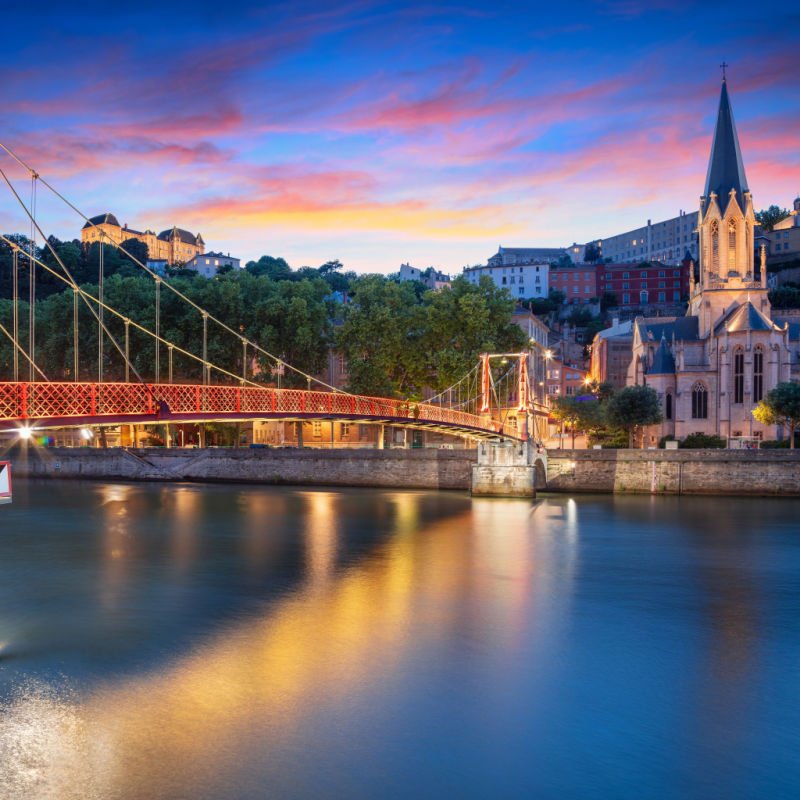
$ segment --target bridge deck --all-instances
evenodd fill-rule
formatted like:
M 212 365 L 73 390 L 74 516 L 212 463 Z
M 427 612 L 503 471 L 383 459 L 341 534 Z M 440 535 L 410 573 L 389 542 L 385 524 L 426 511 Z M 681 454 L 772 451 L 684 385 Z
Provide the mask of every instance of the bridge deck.
M 520 440 L 523 436 L 515 427 L 476 415 L 431 404 L 330 392 L 223 385 L 62 382 L 0 382 L 0 423 L 23 424 L 38 428 L 50 428 L 81 425 L 110 425 L 135 423 L 255 420 L 345 419 L 433 429 L 480 438 L 501 436 Z

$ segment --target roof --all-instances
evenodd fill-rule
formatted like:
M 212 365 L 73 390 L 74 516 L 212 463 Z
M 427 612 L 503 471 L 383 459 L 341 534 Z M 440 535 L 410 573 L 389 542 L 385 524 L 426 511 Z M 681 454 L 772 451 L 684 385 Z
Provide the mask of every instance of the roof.
M 721 213 L 725 213 L 731 189 L 736 190 L 738 203 L 742 205 L 743 195 L 748 188 L 739 143 L 725 79 L 723 79 L 716 125 L 712 144 L 704 195 L 709 199 L 712 192 L 716 193 Z
M 715 334 L 725 330 L 732 333 L 749 330 L 754 331 L 769 331 L 776 330 L 777 326 L 749 302 L 728 310 L 715 325 Z
M 668 374 L 674 374 L 676 367 L 674 358 L 667 345 L 666 339 L 662 337 L 661 342 L 654 355 L 653 362 L 647 372 L 648 375 Z
M 636 323 L 640 330 L 641 341 L 652 341 L 664 338 L 686 341 L 699 340 L 699 321 L 697 317 L 690 316 L 682 317 L 663 317 L 637 318 Z
M 179 239 L 183 242 L 188 244 L 195 245 L 203 240 L 199 236 L 196 236 L 188 231 L 174 227 L 161 232 L 158 236 L 159 239 L 169 241 L 175 238 Z
M 597 337 L 602 339 L 631 336 L 633 331 L 633 320 L 629 320 L 624 322 L 618 322 L 617 324 L 598 332 Z
M 98 215 L 91 218 L 89 220 L 83 227 L 84 229 L 93 227 L 97 225 L 104 224 L 112 225 L 117 227 L 121 227 L 116 217 L 108 211 L 104 214 Z

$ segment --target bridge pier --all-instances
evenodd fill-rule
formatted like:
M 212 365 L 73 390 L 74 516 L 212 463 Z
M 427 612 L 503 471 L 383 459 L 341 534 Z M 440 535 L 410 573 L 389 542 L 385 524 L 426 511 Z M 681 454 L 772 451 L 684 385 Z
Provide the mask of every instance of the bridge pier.
M 531 498 L 536 496 L 536 488 L 542 489 L 546 488 L 547 472 L 547 459 L 545 451 L 539 452 L 531 441 L 521 442 L 501 441 L 499 442 L 482 442 L 478 447 L 478 462 L 472 469 L 472 479 L 471 492 L 473 496 L 496 497 L 512 497 Z

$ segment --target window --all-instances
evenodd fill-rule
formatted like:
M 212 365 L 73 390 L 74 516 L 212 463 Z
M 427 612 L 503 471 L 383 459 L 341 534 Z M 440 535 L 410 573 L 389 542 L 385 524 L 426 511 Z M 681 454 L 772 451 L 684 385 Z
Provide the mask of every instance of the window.
M 648 291 L 643 289 L 640 293 L 640 304 L 647 304 L 648 302 Z
M 623 295 L 623 304 L 625 305 L 629 305 L 630 303 L 630 294 L 626 293 L 624 294 Z
M 763 360 L 764 352 L 762 346 L 757 346 L 754 351 L 753 358 L 753 402 L 758 404 L 763 398 Z
M 623 289 L 630 289 L 630 283 L 628 282 L 623 282 Z
M 312 430 L 314 438 L 321 438 L 322 431 L 321 428 L 321 420 L 312 420 Z
M 744 352 L 741 347 L 734 350 L 734 368 L 733 372 L 734 390 L 734 404 L 742 404 L 744 399 Z
M 351 425 L 350 423 L 341 422 L 340 425 L 340 438 L 345 439 L 349 438 Z
M 672 420 L 673 416 L 673 407 L 672 409 L 673 402 L 672 393 L 667 393 L 665 397 L 665 419 Z
M 643 271 L 640 273 L 640 277 L 644 279 L 648 278 L 647 277 L 647 272 L 645 271 Z
M 728 233 L 729 231 L 728 244 L 728 269 L 735 269 L 736 265 L 736 226 L 735 221 L 731 220 L 729 224 Z
M 362 441 L 366 440 L 368 437 L 368 426 L 365 424 L 359 424 L 358 428 L 359 440 Z
M 622 279 L 629 279 L 630 275 L 629 276 L 629 272 L 624 272 L 622 277 L 624 278 Z
M 674 281 L 673 283 L 673 287 L 676 288 L 680 288 L 680 281 Z
M 719 227 L 718 223 L 715 219 L 711 224 L 711 260 L 712 271 L 717 272 L 719 271 Z
M 640 288 L 645 289 L 647 288 L 647 281 L 643 281 L 645 280 L 641 281 L 640 282 Z
M 692 419 L 707 419 L 708 414 L 707 393 L 705 386 L 702 383 L 698 382 L 694 384 L 692 391 Z
M 680 292 L 678 291 L 674 291 L 673 294 L 673 300 L 675 301 L 679 301 L 680 299 Z
M 665 288 L 666 284 L 666 282 L 664 281 L 660 281 L 659 284 L 659 288 Z
M 507 280 L 506 276 L 503 276 L 502 279 L 502 285 L 506 285 L 507 281 Z
M 662 271 L 659 271 L 658 276 L 660 278 L 664 278 L 666 274 L 664 270 L 660 270 Z
M 522 286 L 521 285 L 518 289 L 518 294 L 520 295 L 524 295 L 524 287 Z
M 666 293 L 662 291 L 658 293 L 658 301 L 662 303 L 666 301 Z

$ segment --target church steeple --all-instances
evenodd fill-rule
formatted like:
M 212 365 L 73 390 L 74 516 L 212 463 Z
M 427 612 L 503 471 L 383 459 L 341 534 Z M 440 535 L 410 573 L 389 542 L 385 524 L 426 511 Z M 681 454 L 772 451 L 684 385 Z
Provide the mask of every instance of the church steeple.
M 736 191 L 736 199 L 741 209 L 745 207 L 744 194 L 748 189 L 740 147 L 727 88 L 727 81 L 723 77 L 718 113 L 709 162 L 704 195 L 706 201 L 710 202 L 712 192 L 716 194 L 721 214 L 725 214 L 730 197 L 731 189 Z

